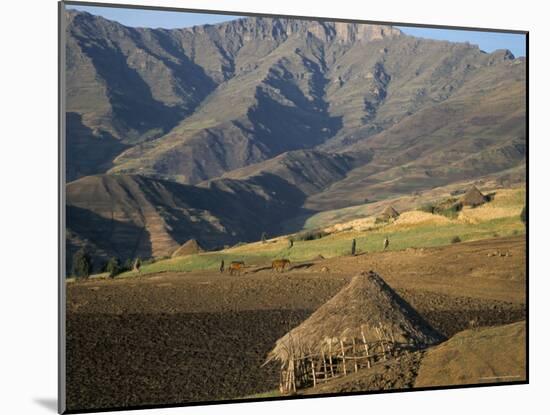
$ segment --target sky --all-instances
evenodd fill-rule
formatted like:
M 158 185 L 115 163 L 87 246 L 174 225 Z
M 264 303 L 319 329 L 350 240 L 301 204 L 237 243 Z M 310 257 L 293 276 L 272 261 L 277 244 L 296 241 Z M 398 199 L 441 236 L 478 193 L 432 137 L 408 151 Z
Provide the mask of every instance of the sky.
M 206 24 L 214 24 L 239 18 L 240 16 L 197 13 L 164 11 L 121 8 L 78 6 L 67 6 L 67 8 L 81 10 L 113 20 L 130 27 L 173 28 L 180 28 Z M 424 38 L 457 42 L 467 42 L 478 45 L 484 52 L 492 52 L 499 49 L 509 49 L 516 57 L 525 56 L 525 35 L 518 34 L 472 31 L 396 26 L 408 35 Z

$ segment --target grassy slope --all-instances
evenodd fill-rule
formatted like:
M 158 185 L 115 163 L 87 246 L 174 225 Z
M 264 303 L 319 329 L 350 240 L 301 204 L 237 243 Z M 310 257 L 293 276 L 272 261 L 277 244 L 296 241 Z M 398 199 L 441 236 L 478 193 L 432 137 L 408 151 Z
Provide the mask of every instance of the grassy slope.
M 498 190 L 493 201 L 475 209 L 465 208 L 456 220 L 440 220 L 439 216 L 427 221 L 432 215 L 413 212 L 402 214 L 401 218 L 390 224 L 376 225 L 366 230 L 351 230 L 334 233 L 321 239 L 310 241 L 295 241 L 293 247 L 289 248 L 288 238 L 284 237 L 269 240 L 265 243 L 257 242 L 243 245 L 215 252 L 211 252 L 164 260 L 142 266 L 141 274 L 169 271 L 184 271 L 216 269 L 223 258 L 226 264 L 233 260 L 244 260 L 248 266 L 268 265 L 274 258 L 288 258 L 293 262 L 308 261 L 320 254 L 327 258 L 350 254 L 351 240 L 355 238 L 357 242 L 357 251 L 366 253 L 382 251 L 384 237 L 388 236 L 390 243 L 389 250 L 400 250 L 412 247 L 416 248 L 441 246 L 449 244 L 452 238 L 458 236 L 463 242 L 525 233 L 525 229 L 518 216 L 525 202 L 525 188 Z M 130 271 L 122 276 L 134 276 Z M 416 216 L 421 217 L 415 221 Z

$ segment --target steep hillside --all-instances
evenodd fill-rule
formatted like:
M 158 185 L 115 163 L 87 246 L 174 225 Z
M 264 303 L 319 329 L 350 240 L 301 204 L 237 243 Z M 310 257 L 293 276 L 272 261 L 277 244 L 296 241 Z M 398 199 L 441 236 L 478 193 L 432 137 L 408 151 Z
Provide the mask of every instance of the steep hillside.
M 364 199 L 382 199 L 448 184 L 461 180 L 477 178 L 516 167 L 525 168 L 526 147 L 525 88 L 525 67 L 522 60 L 511 60 L 503 55 L 503 60 L 495 70 L 489 67 L 480 72 L 454 96 L 441 103 L 431 105 L 404 119 L 395 125 L 367 139 L 353 144 L 341 150 L 358 156 L 364 154 L 370 156 L 370 162 L 351 171 L 346 178 L 327 191 L 308 200 L 308 207 L 317 210 L 322 210 L 359 204 Z
M 525 116 L 517 104 L 523 105 L 525 63 L 505 51 L 486 54 L 473 45 L 412 38 L 391 27 L 272 18 L 243 18 L 220 24 L 173 30 L 131 28 L 85 13 L 71 11 L 68 15 L 68 110 L 75 122 L 69 124 L 68 141 L 77 143 L 78 152 L 95 153 L 96 163 L 74 158 L 69 173 L 69 179 L 92 173 L 113 172 L 149 175 L 191 184 L 221 176 L 227 172 L 264 161 L 288 151 L 318 147 L 329 152 L 364 152 L 368 161 L 375 150 L 382 166 L 356 171 L 362 176 L 416 160 L 447 146 L 432 135 L 436 130 L 449 141 L 482 139 L 504 121 L 514 124 L 514 131 L 507 134 L 520 141 Z M 456 171 L 465 168 L 461 160 L 480 151 L 478 147 L 462 149 L 461 157 L 454 157 Z M 393 156 L 389 163 L 384 153 L 407 151 L 406 157 Z M 407 132 L 406 140 L 392 137 L 397 131 Z M 477 115 L 464 116 L 463 107 L 477 111 Z M 407 145 L 422 138 L 420 146 L 409 150 Z M 499 94 L 495 89 L 514 91 L 511 95 Z M 443 131 L 443 124 L 460 124 Z M 489 152 L 482 158 L 490 162 L 493 153 Z M 471 123 L 474 128 L 463 128 L 464 123 Z M 499 108 L 492 106 L 497 95 Z M 504 167 L 513 168 L 515 159 Z M 491 114 L 480 113 L 488 107 Z
M 300 213 L 304 197 L 300 191 L 277 178 L 267 176 L 246 182 L 224 179 L 199 187 L 152 179 L 141 176 L 123 175 L 90 176 L 74 181 L 67 186 L 67 204 L 68 258 L 69 263 L 75 250 L 82 246 L 88 247 L 97 267 L 112 255 L 122 259 L 160 257 L 170 255 L 183 243 L 190 239 L 195 239 L 204 247 L 210 249 L 242 241 L 259 240 L 262 232 L 279 233 L 279 223 L 285 218 Z M 265 188 L 277 189 L 277 194 L 266 192 Z
M 121 258 L 167 256 L 184 241 L 195 238 L 207 249 L 243 241 L 258 240 L 263 231 L 271 235 L 298 231 L 313 214 L 406 196 L 413 196 L 432 189 L 487 178 L 513 183 L 524 180 L 526 149 L 526 62 L 505 50 L 487 54 L 474 45 L 413 38 L 392 27 L 278 18 L 242 18 L 219 24 L 171 30 L 132 28 L 87 13 L 67 11 L 67 216 L 69 257 L 80 246 L 88 246 L 99 263 L 113 254 Z
M 330 185 L 345 178 L 347 174 L 359 161 L 349 155 L 333 154 L 312 150 L 297 150 L 284 153 L 269 160 L 231 171 L 222 175 L 222 179 L 250 180 L 263 175 L 271 175 L 281 178 L 301 191 L 307 196 L 321 192 Z

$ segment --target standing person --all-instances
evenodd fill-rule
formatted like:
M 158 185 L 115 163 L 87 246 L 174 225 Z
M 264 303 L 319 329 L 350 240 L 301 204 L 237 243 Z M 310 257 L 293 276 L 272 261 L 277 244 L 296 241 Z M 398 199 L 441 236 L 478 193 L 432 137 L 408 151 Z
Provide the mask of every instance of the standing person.
M 219 270 L 220 270 L 220 273 L 223 273 L 224 271 L 224 261 L 222 258 L 221 262 Z
M 140 258 L 138 256 L 135 261 L 133 267 L 133 271 L 138 272 L 140 272 L 141 262 Z
M 389 240 L 388 236 L 386 236 L 383 243 L 383 249 L 386 250 L 388 248 L 389 244 Z
M 355 256 L 356 252 L 356 240 L 355 237 L 352 241 L 351 254 L 353 256 Z

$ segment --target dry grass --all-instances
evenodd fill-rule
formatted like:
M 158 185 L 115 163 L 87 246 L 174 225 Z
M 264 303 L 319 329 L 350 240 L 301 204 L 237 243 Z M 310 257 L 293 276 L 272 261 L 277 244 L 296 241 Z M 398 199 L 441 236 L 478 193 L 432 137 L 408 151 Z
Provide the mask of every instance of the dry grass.
M 410 212 L 405 212 L 400 215 L 391 226 L 395 229 L 409 227 L 413 227 L 419 225 L 446 225 L 452 222 L 449 218 L 439 215 L 435 215 L 430 213 L 419 211 L 408 211 Z
M 360 232 L 371 229 L 379 225 L 375 225 L 375 216 L 363 218 L 352 220 L 347 222 L 335 224 L 331 226 L 324 229 L 325 232 L 330 233 L 339 232 L 349 230 L 359 231 Z
M 248 243 L 241 245 L 232 247 L 224 250 L 226 252 L 230 254 L 247 253 L 252 251 L 257 254 L 261 254 L 263 252 L 271 252 L 274 250 L 281 250 L 288 247 L 289 243 L 289 239 L 286 237 L 275 238 L 266 240 L 265 243 L 260 241 L 258 242 Z

